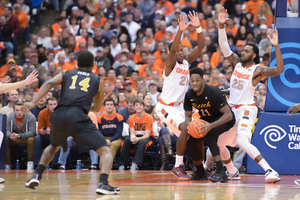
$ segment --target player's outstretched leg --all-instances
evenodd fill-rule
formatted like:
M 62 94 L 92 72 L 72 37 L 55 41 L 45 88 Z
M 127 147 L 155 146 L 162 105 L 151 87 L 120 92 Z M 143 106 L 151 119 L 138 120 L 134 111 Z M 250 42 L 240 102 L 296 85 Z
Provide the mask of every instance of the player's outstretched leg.
M 56 147 L 55 147 L 51 144 L 47 146 L 43 152 L 39 164 L 36 169 L 36 170 L 31 179 L 30 179 L 25 183 L 25 187 L 27 187 L 31 189 L 35 189 L 39 184 L 41 179 L 42 179 L 42 175 L 45 168 L 45 166 L 47 166 L 53 158 L 55 154 L 60 148 L 60 146 Z
M 120 189 L 117 187 L 113 187 L 108 184 L 108 179 L 109 173 L 112 167 L 113 159 L 113 157 L 110 149 L 108 146 L 104 146 L 102 147 L 97 149 L 96 151 L 100 158 L 99 164 L 101 171 L 100 178 L 96 191 L 97 194 L 106 195 L 120 194 Z

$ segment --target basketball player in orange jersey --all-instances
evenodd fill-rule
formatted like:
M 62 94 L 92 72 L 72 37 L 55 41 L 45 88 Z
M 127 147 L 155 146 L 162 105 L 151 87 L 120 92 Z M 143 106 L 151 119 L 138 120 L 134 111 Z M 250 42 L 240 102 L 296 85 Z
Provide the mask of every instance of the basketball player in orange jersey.
M 189 180 L 190 178 L 186 172 L 183 166 L 183 157 L 188 137 L 187 128 L 185 121 L 184 111 L 183 106 L 181 102 L 183 101 L 185 94 L 188 89 L 189 79 L 189 65 L 193 62 L 199 57 L 204 46 L 202 31 L 199 18 L 197 12 L 190 12 L 188 15 L 190 22 L 186 24 L 187 16 L 180 16 L 178 20 L 179 25 L 179 29 L 177 33 L 173 42 L 169 46 L 169 53 L 167 57 L 165 70 L 163 74 L 164 82 L 163 88 L 160 101 L 156 104 L 157 114 L 160 117 L 164 117 L 168 123 L 170 123 L 179 129 L 181 133 L 177 141 L 177 150 L 176 161 L 175 165 L 172 170 L 172 171 L 179 179 L 184 180 Z M 197 34 L 197 46 L 187 55 L 184 54 L 183 49 L 180 43 L 180 39 L 184 30 L 186 30 L 190 25 L 196 28 Z
M 219 27 L 219 44 L 226 59 L 235 67 L 230 82 L 230 92 L 229 103 L 231 106 L 236 118 L 236 132 L 230 131 L 221 135 L 218 140 L 218 144 L 220 148 L 222 159 L 228 170 L 230 179 L 230 174 L 234 174 L 237 170 L 230 159 L 230 155 L 225 145 L 234 146 L 237 144 L 253 159 L 265 170 L 265 182 L 276 182 L 280 180 L 279 175 L 274 169 L 272 169 L 255 146 L 250 143 L 252 134 L 251 130 L 257 115 L 257 108 L 254 104 L 254 95 L 255 87 L 263 77 L 274 77 L 280 74 L 284 71 L 284 64 L 278 42 L 278 33 L 275 27 L 268 35 L 269 40 L 275 49 L 277 64 L 275 67 L 267 67 L 258 65 L 259 52 L 258 47 L 254 44 L 246 44 L 241 53 L 241 58 L 231 51 L 228 44 L 225 28 L 225 24 L 228 19 L 226 16 L 228 11 L 221 7 L 218 17 Z

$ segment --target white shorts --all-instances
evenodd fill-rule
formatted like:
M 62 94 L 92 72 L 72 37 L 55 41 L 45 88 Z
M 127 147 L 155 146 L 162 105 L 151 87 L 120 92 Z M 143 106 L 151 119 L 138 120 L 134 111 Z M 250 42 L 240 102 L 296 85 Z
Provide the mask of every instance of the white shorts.
M 166 120 L 166 122 L 170 122 L 169 123 L 174 125 L 177 129 L 182 122 L 185 122 L 185 116 L 182 102 L 180 105 L 176 106 L 172 106 L 164 105 L 159 102 L 156 105 L 156 113 L 158 116 L 159 117 L 164 117 Z
M 244 133 L 242 134 L 246 133 L 249 140 L 250 141 L 251 141 L 252 133 L 251 131 L 256 119 L 258 110 L 256 106 L 242 106 L 237 109 L 236 110 L 233 106 L 232 111 L 234 112 L 236 120 L 236 124 L 231 129 L 224 133 L 219 136 L 218 140 L 218 144 L 227 145 L 233 147 L 235 147 L 237 144 L 236 138 L 239 134 Z M 240 132 L 239 130 L 244 128 L 248 130 Z

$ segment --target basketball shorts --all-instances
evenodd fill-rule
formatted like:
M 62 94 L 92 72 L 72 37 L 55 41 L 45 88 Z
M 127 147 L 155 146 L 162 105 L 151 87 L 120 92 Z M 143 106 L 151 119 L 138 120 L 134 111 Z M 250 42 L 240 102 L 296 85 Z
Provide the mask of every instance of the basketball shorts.
M 164 105 L 158 102 L 156 105 L 156 112 L 159 117 L 163 117 L 167 120 L 166 121 L 173 125 L 177 128 L 183 122 L 185 122 L 185 114 L 182 102 L 180 105 L 176 106 L 172 106 Z
M 56 147 L 57 146 L 62 146 L 66 151 L 67 147 L 67 137 L 72 136 L 74 140 L 77 145 L 80 152 L 90 151 L 91 149 L 96 150 L 102 147 L 107 145 L 106 141 L 104 137 L 96 127 L 85 112 L 79 107 L 74 106 L 70 107 L 60 107 L 55 110 L 51 115 L 50 120 L 52 124 L 51 127 L 50 136 L 51 144 Z

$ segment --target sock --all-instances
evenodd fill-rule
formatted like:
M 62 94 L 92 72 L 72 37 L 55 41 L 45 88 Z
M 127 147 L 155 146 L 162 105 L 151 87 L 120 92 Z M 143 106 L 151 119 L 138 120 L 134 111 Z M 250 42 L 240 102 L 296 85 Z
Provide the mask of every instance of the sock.
M 180 167 L 178 166 L 183 164 L 183 156 L 176 155 L 176 158 L 175 167 Z
M 39 164 L 36 169 L 36 172 L 35 173 L 39 174 L 41 176 L 42 175 L 44 170 L 45 170 L 45 166 L 40 164 Z
M 104 173 L 102 173 L 100 174 L 100 178 L 99 182 L 101 182 L 105 184 L 108 184 L 108 174 Z
M 266 172 L 269 168 L 270 169 L 272 170 L 272 169 L 266 161 L 267 160 L 263 159 L 259 161 L 258 163 Z
M 195 166 L 197 170 L 197 173 L 203 173 L 205 171 L 203 167 L 203 165 L 199 165 Z
M 217 161 L 216 164 L 216 173 L 219 172 L 224 171 L 224 169 L 222 161 Z
M 232 161 L 228 162 L 230 163 L 225 164 L 226 167 L 228 172 L 231 174 L 237 173 L 236 172 L 237 170 L 235 166 L 234 166 Z

